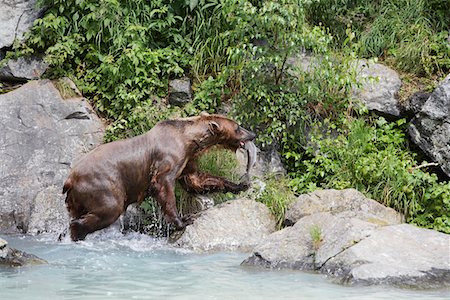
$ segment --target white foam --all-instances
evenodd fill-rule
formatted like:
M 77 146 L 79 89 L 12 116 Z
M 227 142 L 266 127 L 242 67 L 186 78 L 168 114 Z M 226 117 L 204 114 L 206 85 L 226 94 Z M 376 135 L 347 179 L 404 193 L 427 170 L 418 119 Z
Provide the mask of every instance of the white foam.
M 189 253 L 192 251 L 174 247 L 169 243 L 167 238 L 156 238 L 146 234 L 135 232 L 122 233 L 119 227 L 114 225 L 87 235 L 85 240 L 74 242 L 70 239 L 70 235 L 66 234 L 59 242 L 57 234 L 42 234 L 35 237 L 36 241 L 57 245 L 74 247 L 98 252 L 120 250 L 128 249 L 137 252 L 151 252 L 157 250 L 162 250 L 173 251 L 180 254 Z

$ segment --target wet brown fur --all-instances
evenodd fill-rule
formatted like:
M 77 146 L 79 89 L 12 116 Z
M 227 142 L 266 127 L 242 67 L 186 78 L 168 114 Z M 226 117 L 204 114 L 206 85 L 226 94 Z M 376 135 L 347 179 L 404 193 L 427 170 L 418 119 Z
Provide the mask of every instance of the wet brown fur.
M 180 219 L 177 212 L 174 191 L 175 181 L 179 181 L 185 190 L 195 193 L 218 192 L 230 192 L 237 193 L 248 188 L 247 182 L 236 184 L 224 178 L 200 172 L 197 166 L 197 158 L 211 146 L 218 145 L 236 151 L 241 142 L 254 139 L 255 135 L 240 126 L 232 120 L 220 115 L 203 114 L 196 117 L 163 121 L 159 123 L 147 133 L 132 138 L 101 145 L 89 153 L 75 165 L 63 186 L 63 193 L 67 193 L 66 204 L 71 217 L 70 232 L 72 240 L 83 240 L 87 234 L 106 227 L 115 222 L 131 203 L 141 203 L 147 195 L 152 195 L 161 206 L 167 220 L 180 229 L 186 227 L 186 222 Z

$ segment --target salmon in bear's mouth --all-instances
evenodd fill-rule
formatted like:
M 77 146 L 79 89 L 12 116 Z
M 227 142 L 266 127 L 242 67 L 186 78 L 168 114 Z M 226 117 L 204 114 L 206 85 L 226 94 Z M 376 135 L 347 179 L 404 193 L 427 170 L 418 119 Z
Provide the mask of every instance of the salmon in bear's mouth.
M 250 170 L 254 165 L 256 163 L 257 153 L 257 149 L 255 145 L 251 140 L 246 140 L 248 141 L 241 141 L 240 143 L 240 147 L 246 150 L 247 156 L 247 162 L 246 173 L 248 174 Z

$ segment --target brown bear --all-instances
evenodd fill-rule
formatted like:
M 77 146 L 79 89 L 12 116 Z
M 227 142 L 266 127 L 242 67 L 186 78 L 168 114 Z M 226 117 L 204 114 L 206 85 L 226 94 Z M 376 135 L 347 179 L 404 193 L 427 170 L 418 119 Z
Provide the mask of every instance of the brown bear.
M 199 156 L 213 145 L 218 145 L 234 151 L 241 147 L 246 148 L 249 143 L 254 147 L 252 141 L 256 135 L 240 126 L 235 121 L 220 115 L 211 115 L 203 112 L 200 116 L 163 121 L 158 123 L 147 133 L 131 138 L 100 145 L 76 163 L 64 184 L 63 194 L 67 192 L 66 205 L 72 220 L 69 228 L 72 241 L 83 240 L 87 234 L 106 227 L 115 222 L 131 203 L 141 203 L 146 196 L 152 196 L 160 205 L 167 220 L 175 225 L 177 229 L 183 229 L 190 220 L 182 220 L 177 213 L 174 187 L 177 179 L 182 187 L 191 193 L 222 192 L 238 193 L 247 189 L 249 185 L 247 181 L 236 184 L 224 178 L 200 172 L 196 163 Z

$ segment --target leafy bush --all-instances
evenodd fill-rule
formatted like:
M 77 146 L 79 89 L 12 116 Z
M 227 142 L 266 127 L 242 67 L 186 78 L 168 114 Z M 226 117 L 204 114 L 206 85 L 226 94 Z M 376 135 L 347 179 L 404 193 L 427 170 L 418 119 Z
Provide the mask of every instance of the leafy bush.
M 222 106 L 222 100 L 228 96 L 231 92 L 230 88 L 227 85 L 227 78 L 225 73 L 221 73 L 215 78 L 211 76 L 196 87 L 193 106 L 197 109 L 201 111 L 205 111 L 213 113 Z
M 162 103 L 162 99 L 155 98 L 152 100 L 145 101 L 133 108 L 129 114 L 128 117 L 120 119 L 110 124 L 107 128 L 104 138 L 106 142 L 127 138 L 142 134 L 150 130 L 158 122 L 173 117 L 177 114 L 177 110 L 168 107 Z
M 305 12 L 307 20 L 311 24 L 317 25 L 321 24 L 330 29 L 330 33 L 335 37 L 335 41 L 338 45 L 346 38 L 346 29 L 351 26 L 356 32 L 360 32 L 364 31 L 364 26 L 372 21 L 373 17 L 377 11 L 379 1 L 365 0 L 317 0 L 305 2 Z
M 353 55 L 338 57 L 330 50 L 329 46 L 331 39 L 324 31 L 317 27 L 312 29 L 305 28 L 299 40 L 303 42 L 303 46 L 313 52 L 315 56 L 306 56 L 306 68 L 303 62 L 298 63 L 281 63 L 287 57 L 303 57 L 296 52 L 286 53 L 260 51 L 261 58 L 253 61 L 245 74 L 241 89 L 234 102 L 234 113 L 239 121 L 247 125 L 258 133 L 257 138 L 262 147 L 276 146 L 284 158 L 288 168 L 296 168 L 308 139 L 308 133 L 314 120 L 332 119 L 339 124 L 339 116 L 345 113 L 351 105 L 350 95 L 353 86 L 357 85 L 355 72 L 351 65 Z M 267 74 L 267 70 L 271 71 L 278 68 L 278 71 Z M 279 65 L 272 65 L 273 61 L 280 61 Z M 280 78 L 275 74 L 284 74 Z M 295 64 L 299 64 L 301 68 L 297 68 Z
M 130 1 L 115 1 L 43 0 L 39 2 L 49 8 L 45 16 L 35 22 L 27 42 L 27 48 L 23 51 L 45 50 L 47 60 L 51 66 L 51 76 L 74 74 L 78 85 L 84 94 L 90 97 L 94 102 L 96 109 L 115 120 L 127 117 L 133 109 L 154 95 L 166 96 L 168 77 L 183 74 L 188 61 L 187 54 L 182 50 L 184 41 L 180 33 L 180 28 L 183 18 L 177 15 L 172 1 L 168 0 L 146 1 L 142 0 Z
M 347 129 L 339 131 L 337 138 L 318 136 L 307 149 L 308 158 L 303 161 L 305 167 L 297 170 L 291 183 L 294 190 L 299 193 L 307 192 L 322 188 L 333 188 L 338 189 L 355 188 L 372 198 L 405 214 L 407 220 L 418 224 L 445 232 L 450 232 L 450 202 L 448 197 L 450 192 L 450 182 L 439 182 L 436 175 L 425 172 L 418 166 L 413 154 L 406 149 L 406 139 L 403 132 L 405 121 L 401 119 L 395 123 L 388 123 L 384 118 L 379 118 L 372 124 L 368 124 L 362 119 L 347 120 Z

